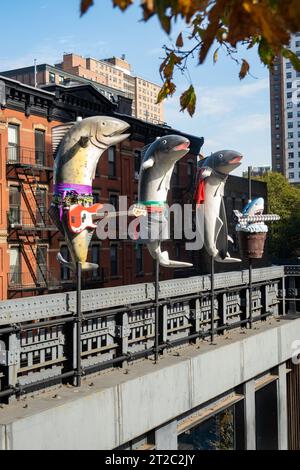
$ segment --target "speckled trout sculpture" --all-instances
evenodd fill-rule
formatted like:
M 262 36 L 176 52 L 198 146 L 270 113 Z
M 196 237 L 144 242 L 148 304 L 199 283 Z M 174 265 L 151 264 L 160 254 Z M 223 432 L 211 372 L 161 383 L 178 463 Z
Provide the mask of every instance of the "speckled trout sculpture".
M 169 255 L 167 251 L 161 252 L 161 241 L 169 238 L 169 232 L 167 212 L 167 197 L 170 186 L 170 182 L 174 167 L 177 161 L 189 152 L 189 147 L 190 143 L 188 139 L 182 136 L 174 135 L 168 135 L 158 139 L 144 148 L 142 152 L 142 161 L 139 179 L 138 195 L 139 199 L 139 205 L 147 207 L 148 216 L 140 218 L 140 240 L 146 244 L 151 255 L 154 259 L 158 259 L 161 266 L 170 267 L 190 267 L 192 264 L 180 261 L 169 260 Z
M 65 238 L 71 255 L 71 262 L 66 261 L 59 252 L 57 258 L 61 264 L 75 271 L 76 262 L 82 262 L 82 270 L 97 269 L 97 264 L 87 262 L 88 248 L 96 226 L 92 221 L 88 224 L 82 224 L 87 217 L 97 213 L 101 208 L 102 204 L 93 204 L 92 185 L 99 159 L 105 150 L 109 147 L 115 145 L 129 137 L 130 134 L 123 134 L 130 126 L 121 120 L 112 117 L 102 116 L 96 116 L 87 118 L 75 123 L 70 123 L 52 128 L 53 154 L 55 159 L 54 168 L 54 196 L 49 212 L 52 219 Z M 83 225 L 81 229 L 76 228 L 75 220 L 79 209 L 83 215 L 79 225 Z
M 197 230 L 201 241 L 200 248 L 204 245 L 206 252 L 218 262 L 230 263 L 235 262 L 240 262 L 240 259 L 230 257 L 228 250 L 228 242 L 233 240 L 228 234 L 228 230 L 226 213 L 223 196 L 224 196 L 224 188 L 229 174 L 241 164 L 242 156 L 239 152 L 228 150 L 223 150 L 212 154 L 212 155 L 198 162 L 198 170 L 195 196 L 196 208 Z

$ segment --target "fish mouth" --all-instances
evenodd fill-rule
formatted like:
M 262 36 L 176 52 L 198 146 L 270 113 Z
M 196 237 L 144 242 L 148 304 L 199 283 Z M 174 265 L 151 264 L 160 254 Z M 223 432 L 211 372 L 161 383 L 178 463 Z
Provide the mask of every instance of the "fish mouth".
M 228 164 L 236 164 L 241 163 L 241 161 L 243 157 L 242 156 L 238 156 L 236 157 L 235 157 L 228 161 Z
M 189 150 L 190 141 L 185 141 L 187 142 L 184 142 L 174 147 L 173 147 L 172 151 L 183 151 L 181 150 L 189 151 L 190 149 Z
M 125 125 L 125 122 L 124 125 L 122 128 L 117 129 L 113 132 L 109 134 L 104 134 L 104 136 L 108 138 L 121 135 L 130 128 L 130 125 L 128 124 Z

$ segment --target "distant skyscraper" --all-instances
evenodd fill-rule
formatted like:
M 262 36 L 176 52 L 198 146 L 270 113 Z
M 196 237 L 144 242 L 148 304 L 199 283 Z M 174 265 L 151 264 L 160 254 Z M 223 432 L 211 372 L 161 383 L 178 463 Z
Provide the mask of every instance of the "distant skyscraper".
M 272 167 L 273 171 L 280 172 L 286 176 L 289 181 L 294 184 L 300 184 L 300 72 L 296 72 L 291 64 L 290 60 L 280 57 L 277 58 L 274 66 L 274 70 L 270 75 L 271 124 L 272 146 Z M 291 40 L 290 49 L 300 58 L 300 33 L 296 33 Z

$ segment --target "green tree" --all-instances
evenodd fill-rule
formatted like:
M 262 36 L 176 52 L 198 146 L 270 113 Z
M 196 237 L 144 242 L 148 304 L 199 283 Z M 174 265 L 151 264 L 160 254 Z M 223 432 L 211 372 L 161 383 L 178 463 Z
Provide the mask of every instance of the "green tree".
M 165 33 L 170 34 L 173 23 L 179 18 L 183 19 L 187 26 L 178 36 L 175 44 L 171 47 L 164 46 L 165 57 L 160 67 L 160 71 L 163 81 L 163 85 L 158 96 L 158 103 L 174 93 L 176 89 L 174 74 L 175 70 L 187 73 L 189 61 L 195 59 L 200 65 L 204 62 L 210 50 L 214 47 L 213 61 L 217 62 L 219 51 L 223 49 L 227 55 L 240 65 L 239 76 L 242 80 L 250 71 L 250 66 L 245 58 L 239 59 L 237 55 L 238 46 L 242 45 L 249 49 L 256 47 L 261 62 L 272 69 L 275 57 L 280 54 L 289 59 L 294 67 L 300 71 L 300 60 L 289 48 L 291 34 L 300 31 L 300 0 L 140 0 L 143 20 L 147 21 L 156 15 Z M 186 109 L 191 116 L 195 113 L 196 95 L 192 82 L 180 98 L 181 111 Z M 133 4 L 135 0 L 112 0 L 112 5 L 124 11 Z M 94 0 L 81 0 L 81 14 L 85 13 L 94 4 Z
M 269 246 L 270 252 L 275 259 L 286 259 L 300 256 L 300 188 L 290 184 L 284 176 L 278 173 L 270 173 L 264 177 L 256 178 L 267 183 L 268 197 L 268 212 L 280 215 L 281 219 L 280 221 L 270 225 L 269 240 Z

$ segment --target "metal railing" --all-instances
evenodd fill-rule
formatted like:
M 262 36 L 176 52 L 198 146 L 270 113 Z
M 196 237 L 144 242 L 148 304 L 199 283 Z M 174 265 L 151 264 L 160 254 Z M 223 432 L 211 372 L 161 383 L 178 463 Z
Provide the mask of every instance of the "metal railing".
M 6 148 L 6 160 L 8 164 L 13 165 L 19 165 L 30 166 L 34 168 L 46 168 L 54 166 L 51 162 L 50 157 L 46 152 L 41 150 L 24 147 L 16 146 L 10 146 Z
M 53 223 L 51 218 L 48 213 L 47 209 L 41 210 L 37 209 L 31 213 L 28 211 L 22 210 L 17 207 L 11 207 L 7 214 L 8 223 L 9 229 L 38 230 L 45 229 L 58 230 Z
M 155 332 L 155 287 L 153 283 L 143 283 L 133 285 L 81 291 L 81 306 L 82 318 L 79 323 L 76 314 L 76 292 L 37 296 L 0 302 L 0 378 L 0 399 L 4 400 L 11 395 L 29 392 L 75 379 L 77 371 L 73 364 L 77 355 L 76 327 L 80 329 L 80 351 L 81 365 L 80 374 L 87 374 L 122 365 L 132 360 L 145 357 L 153 357 Z M 221 334 L 231 329 L 249 326 L 250 311 L 253 322 L 262 321 L 271 315 L 285 315 L 286 296 L 284 267 L 275 266 L 268 268 L 252 269 L 252 295 L 249 297 L 249 275 L 248 270 L 216 274 L 214 278 L 214 296 L 211 292 L 211 281 L 208 275 L 159 282 L 158 301 L 159 314 L 158 331 L 158 349 L 159 355 L 166 349 L 210 338 L 213 326 L 214 335 Z M 251 309 L 249 302 L 250 297 L 252 301 Z
M 27 289 L 31 290 L 34 289 L 48 289 L 59 288 L 60 284 L 59 280 L 50 272 L 43 267 L 42 266 L 40 270 L 36 265 L 36 273 L 34 277 L 30 272 L 21 272 L 17 270 L 12 271 L 7 274 L 8 284 L 8 289 L 16 291 L 23 291 Z

